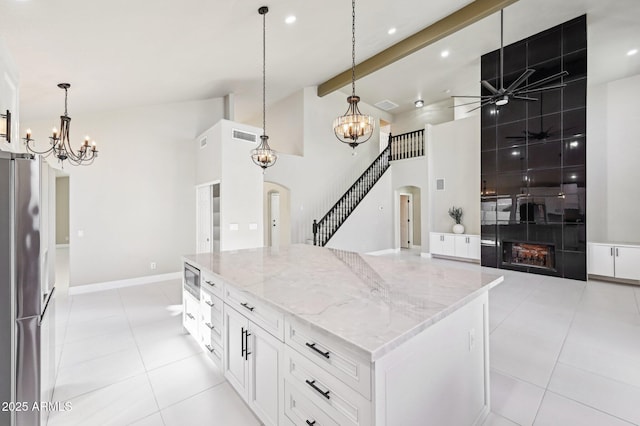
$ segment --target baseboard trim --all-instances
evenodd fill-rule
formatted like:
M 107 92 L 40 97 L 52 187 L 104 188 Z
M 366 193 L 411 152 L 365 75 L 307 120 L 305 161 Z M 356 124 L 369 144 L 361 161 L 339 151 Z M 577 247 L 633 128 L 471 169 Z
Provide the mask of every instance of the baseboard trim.
M 431 253 L 425 252 L 421 252 L 420 256 L 424 258 L 432 258 L 432 257 Z
M 401 249 L 397 248 L 395 249 L 388 249 L 370 252 L 364 253 L 366 254 L 376 256 L 399 253 Z
M 76 286 L 69 286 L 69 296 L 108 290 L 145 284 L 164 281 L 181 278 L 181 272 L 175 272 L 169 273 L 126 279 Z

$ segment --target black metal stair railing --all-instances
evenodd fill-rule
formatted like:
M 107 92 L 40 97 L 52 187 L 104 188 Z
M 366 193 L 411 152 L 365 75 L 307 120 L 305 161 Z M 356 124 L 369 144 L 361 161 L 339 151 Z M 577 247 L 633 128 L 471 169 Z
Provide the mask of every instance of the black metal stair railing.
M 425 146 L 424 129 L 414 131 L 395 136 L 390 135 L 391 161 L 404 159 L 413 158 L 425 155 Z
M 314 245 L 325 246 L 329 240 L 342 225 L 358 205 L 389 167 L 391 148 L 391 135 L 387 146 L 371 164 L 325 215 L 322 219 L 313 222 L 313 239 Z

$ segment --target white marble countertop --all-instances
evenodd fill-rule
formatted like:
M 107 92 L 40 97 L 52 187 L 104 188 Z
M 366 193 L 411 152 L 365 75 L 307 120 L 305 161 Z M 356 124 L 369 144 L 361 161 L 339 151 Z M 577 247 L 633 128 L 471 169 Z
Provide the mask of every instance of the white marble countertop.
M 450 266 L 436 265 L 427 260 L 409 259 L 398 257 L 381 257 L 299 244 L 276 249 L 265 248 L 184 256 L 184 260 L 217 275 L 226 283 L 246 291 L 289 315 L 342 340 L 369 359 L 374 361 L 423 330 L 466 304 L 502 281 L 502 276 L 484 273 L 479 270 L 458 269 Z

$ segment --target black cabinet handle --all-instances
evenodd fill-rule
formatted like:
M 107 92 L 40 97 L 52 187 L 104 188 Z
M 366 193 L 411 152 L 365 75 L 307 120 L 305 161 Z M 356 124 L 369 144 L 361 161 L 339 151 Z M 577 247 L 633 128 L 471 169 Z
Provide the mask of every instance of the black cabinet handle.
M 214 303 L 207 300 L 208 301 L 205 301 L 206 304 L 211 307 L 214 307 L 215 305 Z
M 209 284 L 210 286 L 214 286 L 216 285 L 215 282 L 207 280 L 205 280 L 205 283 Z
M 192 314 L 188 313 L 186 313 L 186 316 L 192 320 L 196 319 L 195 318 Z
M 213 330 L 215 329 L 215 325 L 214 327 L 211 323 L 206 322 L 205 324 L 209 329 Z
M 215 353 L 214 352 L 213 346 L 212 348 L 209 344 L 205 344 L 205 346 L 211 353 Z
M 307 341 L 306 346 L 310 348 L 324 357 L 328 359 L 330 358 L 330 351 L 323 352 L 315 346 L 317 344 L 315 343 L 308 343 Z
M 245 343 L 245 330 L 243 326 L 241 329 L 241 356 L 244 357 L 245 357 L 246 350 Z
M 248 331 L 247 329 L 245 332 L 245 360 L 248 360 L 248 356 L 252 353 L 248 351 L 249 337 L 252 334 L 248 332 Z
M 244 302 L 245 303 L 241 303 L 241 307 L 242 306 L 250 311 L 254 312 L 255 307 L 249 306 L 248 303 Z
M 327 399 L 330 399 L 329 393 L 331 392 L 329 390 L 325 391 L 323 391 L 318 387 L 315 384 L 316 381 L 314 379 L 313 381 L 305 380 L 306 383 L 315 390 Z
M 312 421 L 306 420 L 307 425 L 312 426 L 314 426 L 316 423 L 315 419 L 314 421 Z

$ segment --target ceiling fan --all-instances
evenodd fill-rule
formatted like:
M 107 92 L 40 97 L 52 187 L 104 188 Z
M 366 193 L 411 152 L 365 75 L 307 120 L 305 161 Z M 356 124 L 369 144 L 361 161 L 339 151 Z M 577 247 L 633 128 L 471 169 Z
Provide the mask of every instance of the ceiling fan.
M 503 8 L 500 12 L 501 26 L 500 67 L 500 87 L 496 88 L 486 80 L 481 81 L 482 86 L 490 92 L 490 95 L 472 96 L 451 96 L 454 98 L 477 98 L 478 100 L 464 104 L 456 105 L 456 107 L 470 105 L 480 103 L 480 105 L 467 112 L 473 111 L 487 105 L 505 106 L 511 100 L 536 101 L 539 99 L 528 96 L 529 94 L 549 90 L 561 88 L 567 85 L 563 83 L 556 84 L 549 86 L 544 86 L 545 84 L 569 74 L 566 70 L 541 79 L 535 82 L 523 85 L 528 78 L 535 72 L 535 69 L 528 68 L 515 80 L 506 89 L 504 85 L 504 37 Z
M 559 132 L 552 131 L 553 127 L 552 125 L 545 130 L 543 123 L 544 123 L 543 108 L 543 100 L 539 101 L 540 109 L 539 113 L 540 117 L 540 131 L 524 130 L 522 131 L 522 135 L 516 136 L 506 136 L 506 139 L 514 140 L 519 141 L 531 140 L 536 141 L 545 141 L 553 136 Z

